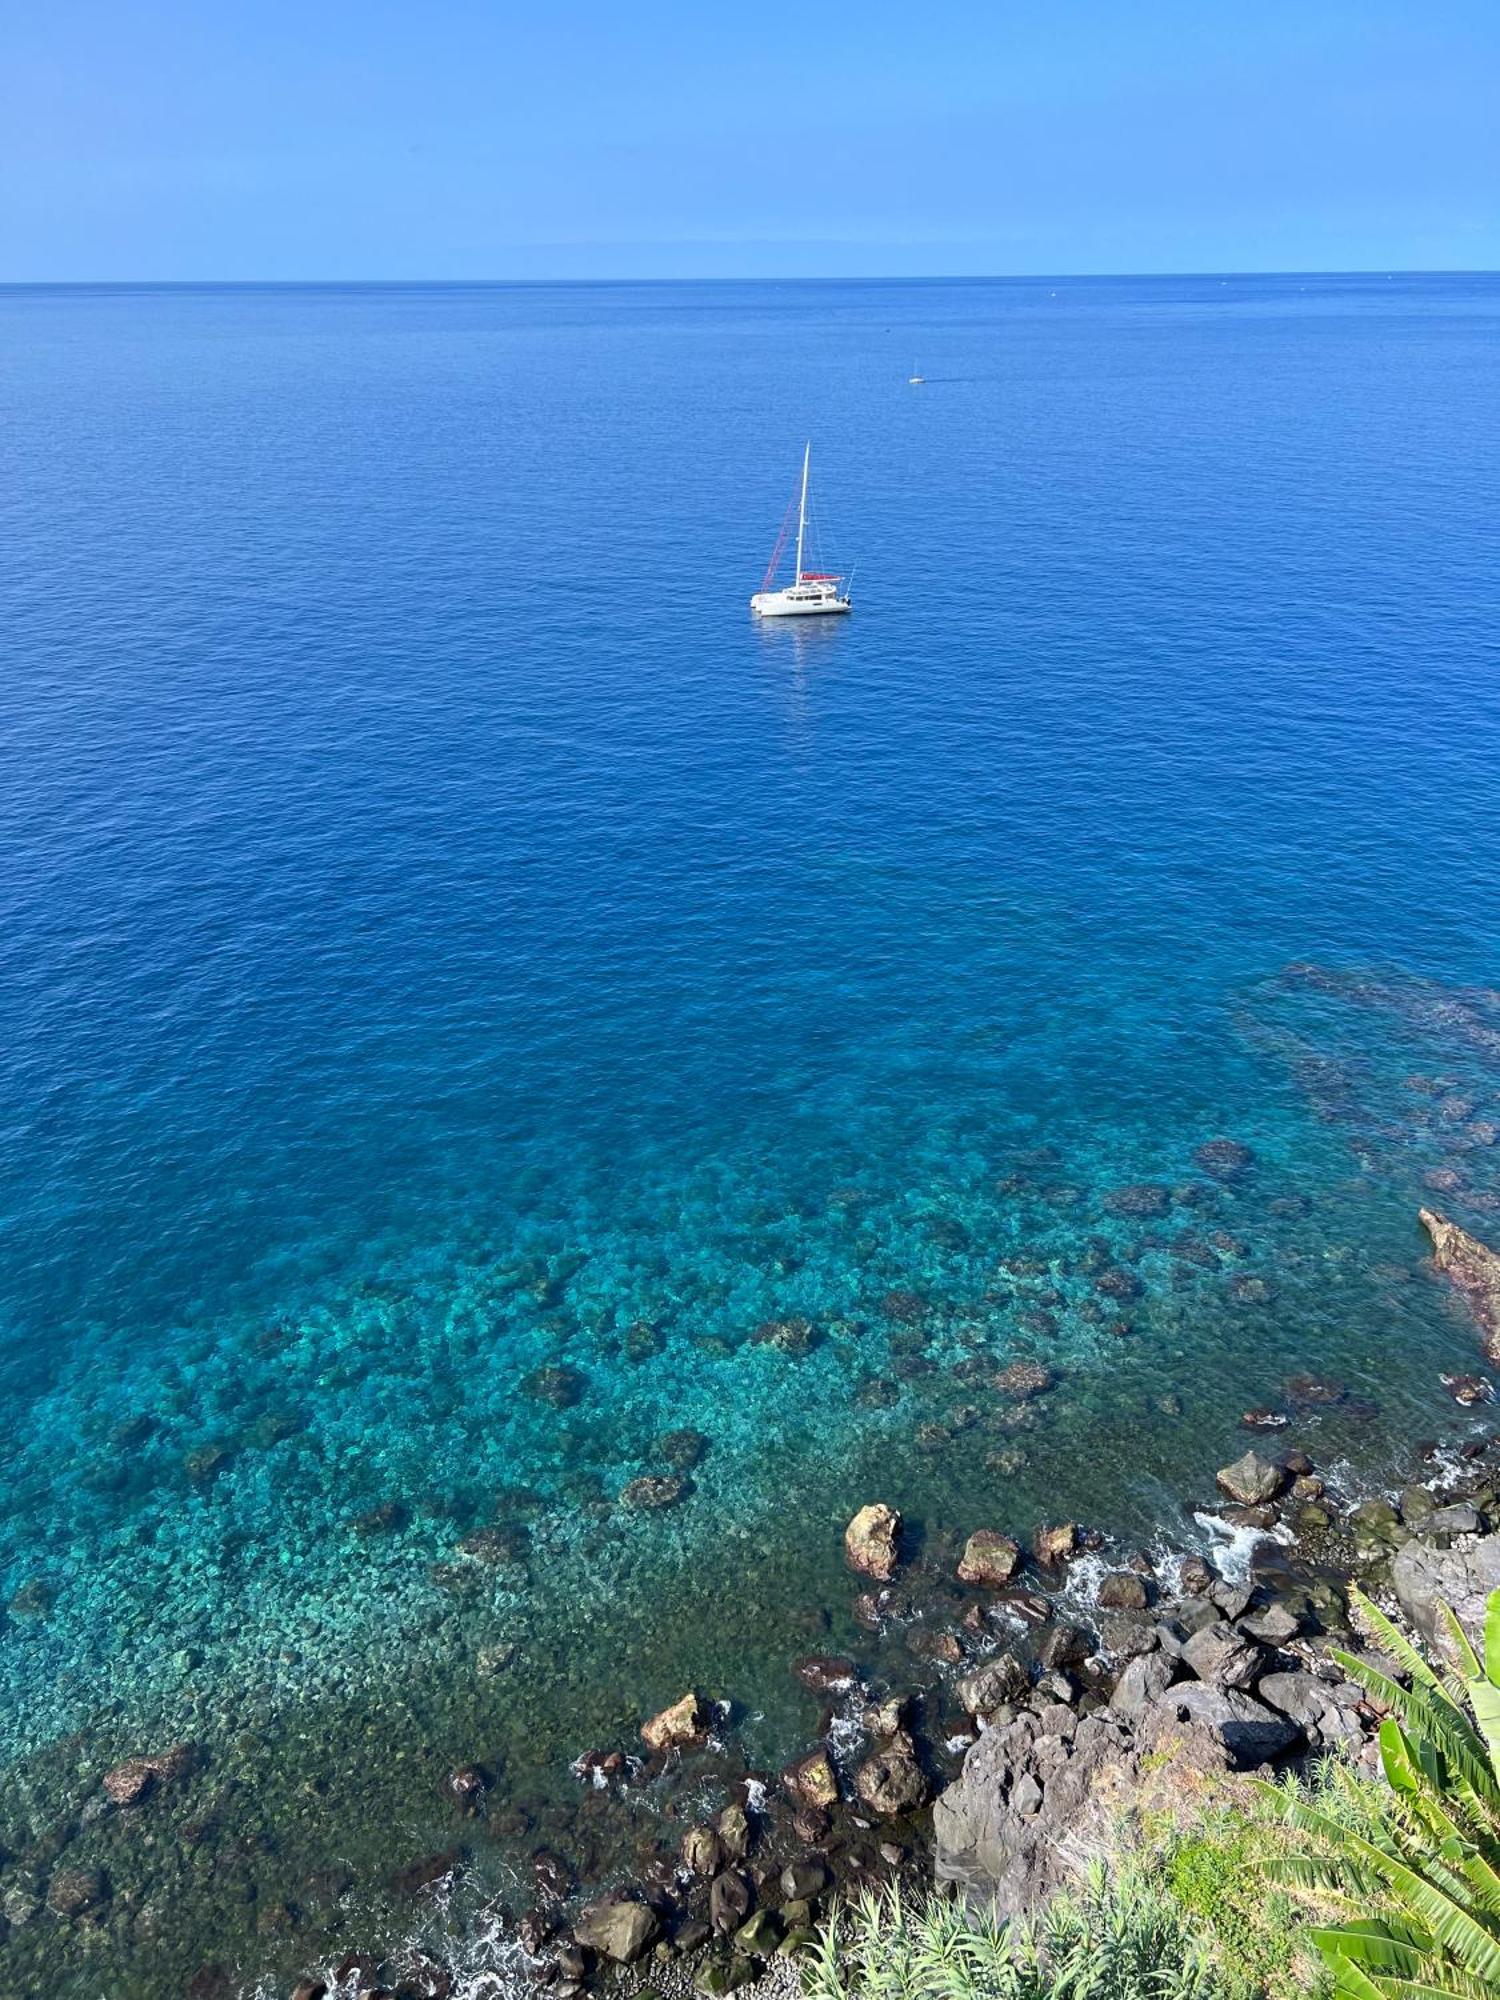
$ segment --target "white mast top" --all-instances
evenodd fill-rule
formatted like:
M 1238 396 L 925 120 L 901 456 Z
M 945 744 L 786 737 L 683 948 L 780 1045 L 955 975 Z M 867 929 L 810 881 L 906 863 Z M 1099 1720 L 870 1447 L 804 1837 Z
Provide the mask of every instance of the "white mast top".
M 802 567 L 810 455 L 810 439 L 805 446 L 799 512 L 799 520 L 796 551 L 796 566 L 795 587 L 801 586 L 803 571 Z

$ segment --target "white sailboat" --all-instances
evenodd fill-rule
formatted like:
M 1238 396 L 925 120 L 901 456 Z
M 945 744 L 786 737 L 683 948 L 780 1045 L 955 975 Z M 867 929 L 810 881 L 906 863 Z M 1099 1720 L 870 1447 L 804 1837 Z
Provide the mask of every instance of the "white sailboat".
M 772 617 L 847 613 L 852 609 L 850 595 L 840 588 L 846 580 L 839 574 L 803 570 L 803 559 L 806 529 L 810 454 L 810 440 L 805 448 L 798 509 L 794 582 L 788 588 L 774 588 L 774 580 L 789 533 L 790 509 L 760 588 L 750 599 L 750 610 L 761 617 Z
M 913 363 L 913 372 L 908 378 L 908 386 L 919 386 L 925 384 L 925 377 L 919 371 L 916 363 Z

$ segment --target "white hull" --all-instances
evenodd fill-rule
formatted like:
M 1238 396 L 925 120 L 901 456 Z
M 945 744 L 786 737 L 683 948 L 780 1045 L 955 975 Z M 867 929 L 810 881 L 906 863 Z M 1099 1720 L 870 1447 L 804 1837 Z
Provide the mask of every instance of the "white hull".
M 850 613 L 852 607 L 850 598 L 833 592 L 815 594 L 788 590 L 755 593 L 750 600 L 751 611 L 762 617 L 779 617 L 842 614 Z

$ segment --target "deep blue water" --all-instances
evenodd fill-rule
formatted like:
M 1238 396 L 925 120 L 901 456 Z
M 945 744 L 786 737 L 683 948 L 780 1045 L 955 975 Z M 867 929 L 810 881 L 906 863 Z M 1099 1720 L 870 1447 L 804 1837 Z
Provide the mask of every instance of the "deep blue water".
M 1419 1268 L 1424 1175 L 1454 1169 L 1453 1213 L 1497 1229 L 1500 982 L 1500 589 L 1500 278 L 1385 278 L 0 291 L 0 830 L 0 1377 L 5 1399 L 0 1530 L 2 1747 L 46 1816 L 49 1746 L 73 1729 L 102 1761 L 154 1730 L 201 1737 L 379 1696 L 399 1658 L 458 1679 L 495 1635 L 536 1639 L 528 1696 L 485 1696 L 532 1796 L 560 1795 L 587 1732 L 701 1681 L 734 1685 L 771 1755 L 808 1725 L 747 1636 L 836 1582 L 837 1525 L 880 1476 L 940 1532 L 1062 1508 L 1139 1536 L 1242 1447 L 1234 1419 L 1300 1367 L 1336 1371 L 1352 1398 L 1308 1429 L 1371 1475 L 1457 1420 L 1435 1377 L 1474 1364 L 1473 1341 Z M 825 553 L 856 565 L 850 620 L 760 628 L 747 613 L 808 436 Z M 1061 1386 L 996 1471 L 992 1397 L 955 1368 L 1021 1352 L 1056 1366 Z M 690 1498 L 661 1516 L 622 1516 L 613 1498 L 683 1424 L 710 1440 Z M 430 1574 L 510 1492 L 534 1546 L 454 1598 Z M 1196 1172 L 1193 1149 L 1219 1135 L 1249 1143 L 1255 1167 L 1228 1188 Z M 1138 1181 L 1190 1187 L 1164 1218 L 1121 1217 L 1106 1196 Z M 819 1342 L 803 1361 L 747 1336 L 802 1315 Z M 577 1370 L 573 1408 L 537 1401 L 523 1379 L 545 1365 Z M 1100 1309 L 1097 1276 L 1131 1269 L 1141 1296 Z M 390 1533 L 353 1534 L 350 1518 L 388 1501 L 405 1510 Z M 726 1536 L 760 1565 L 748 1598 L 725 1572 Z M 579 1640 L 560 1676 L 554 1630 L 571 1603 Z

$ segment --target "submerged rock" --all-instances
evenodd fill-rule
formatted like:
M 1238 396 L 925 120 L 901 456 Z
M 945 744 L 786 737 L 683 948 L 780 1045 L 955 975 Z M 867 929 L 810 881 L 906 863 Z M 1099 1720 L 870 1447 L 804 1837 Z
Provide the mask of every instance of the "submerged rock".
M 101 1787 L 115 1805 L 123 1807 L 140 1803 L 160 1784 L 168 1784 L 190 1775 L 197 1766 L 199 1755 L 196 1745 L 181 1744 L 164 1753 L 130 1758 L 105 1773 Z
M 676 1475 L 641 1475 L 627 1483 L 620 1493 L 620 1504 L 630 1511 L 659 1511 L 679 1503 L 691 1489 L 689 1480 Z
M 800 1315 L 788 1319 L 767 1321 L 758 1326 L 751 1335 L 751 1344 L 772 1347 L 795 1358 L 806 1357 L 818 1343 L 819 1333 L 810 1320 Z
M 1195 1162 L 1203 1171 L 1220 1180 L 1232 1180 L 1244 1173 L 1253 1162 L 1254 1154 L 1247 1144 L 1228 1138 L 1218 1138 L 1201 1144 L 1194 1152 Z
M 1028 1400 L 1044 1393 L 1053 1386 L 1055 1379 L 1054 1373 L 1049 1367 L 1035 1361 L 1020 1359 L 1009 1364 L 994 1377 L 994 1386 L 1003 1395 L 1022 1401 Z
M 709 1441 L 703 1433 L 695 1429 L 684 1427 L 665 1433 L 654 1441 L 652 1453 L 679 1474 L 689 1472 L 699 1464 L 707 1451 Z
M 1102 1205 L 1108 1213 L 1123 1217 L 1160 1217 L 1167 1214 L 1171 1205 L 1171 1190 L 1164 1186 L 1149 1184 L 1138 1184 L 1111 1190 L 1104 1195 Z
M 1484 1351 L 1491 1361 L 1500 1361 L 1500 1255 L 1457 1225 L 1425 1207 L 1419 1211 L 1419 1217 L 1433 1243 L 1433 1264 L 1465 1299 L 1478 1327 Z
M 101 1870 L 87 1867 L 70 1867 L 57 1870 L 47 1888 L 46 1905 L 59 1916 L 76 1920 L 95 1911 L 110 1897 L 110 1884 Z
M 899 1561 L 898 1541 L 901 1524 L 900 1512 L 884 1503 L 871 1503 L 861 1508 L 846 1527 L 844 1540 L 846 1559 L 852 1570 L 880 1582 L 888 1582 L 894 1577 Z
M 578 1369 L 565 1364 L 554 1364 L 536 1368 L 522 1378 L 519 1386 L 523 1394 L 558 1409 L 573 1407 L 580 1400 L 585 1385 L 584 1378 Z

